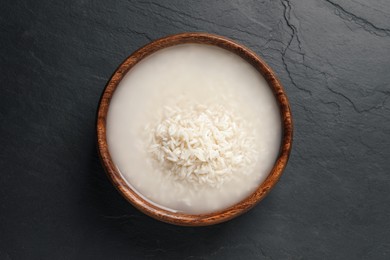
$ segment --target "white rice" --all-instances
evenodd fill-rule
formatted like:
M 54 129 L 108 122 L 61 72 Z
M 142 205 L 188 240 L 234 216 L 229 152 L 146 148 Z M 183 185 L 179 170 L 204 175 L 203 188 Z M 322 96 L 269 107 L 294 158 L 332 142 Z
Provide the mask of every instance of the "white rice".
M 162 173 L 171 177 L 176 181 L 192 183 L 196 188 L 200 185 L 207 185 L 218 188 L 225 182 L 230 180 L 233 174 L 250 174 L 246 169 L 255 163 L 258 153 L 254 147 L 254 137 L 250 130 L 252 127 L 244 120 L 222 105 L 211 105 L 191 104 L 187 101 L 182 101 L 173 106 L 165 106 L 154 124 L 148 124 L 145 129 L 150 155 L 157 161 Z

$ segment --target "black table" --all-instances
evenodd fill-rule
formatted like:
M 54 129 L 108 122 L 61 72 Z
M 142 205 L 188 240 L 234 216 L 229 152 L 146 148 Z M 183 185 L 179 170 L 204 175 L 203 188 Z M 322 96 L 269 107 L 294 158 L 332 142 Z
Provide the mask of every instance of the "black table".
M 390 2 L 386 0 L 246 1 L 35 1 L 19 1 L 3 0 L 0 6 L 0 98 L 0 167 L 0 259 L 335 259 L 390 259 Z M 266 199 L 250 212 L 230 222 L 205 228 L 184 228 L 161 223 L 138 212 L 122 198 L 107 179 L 97 156 L 95 136 L 95 115 L 100 95 L 113 70 L 133 51 L 156 38 L 185 31 L 202 31 L 224 35 L 251 48 L 266 60 L 279 76 L 290 99 L 295 124 L 294 145 L 289 164 L 279 183 Z

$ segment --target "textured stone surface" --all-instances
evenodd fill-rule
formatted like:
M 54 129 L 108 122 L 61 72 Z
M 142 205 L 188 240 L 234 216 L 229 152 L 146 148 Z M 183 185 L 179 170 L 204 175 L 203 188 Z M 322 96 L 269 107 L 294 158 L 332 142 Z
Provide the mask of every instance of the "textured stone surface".
M 0 6 L 0 123 L 0 259 L 239 259 L 390 259 L 390 102 L 390 2 L 386 0 L 363 1 L 318 0 L 246 1 L 51 1 L 3 0 Z M 160 223 L 138 212 L 121 197 L 108 181 L 98 160 L 95 145 L 95 114 L 99 97 L 110 75 L 126 56 L 151 40 L 170 34 L 185 31 L 204 31 L 224 35 L 248 46 L 261 55 L 278 74 L 290 99 L 295 122 L 295 142 L 290 162 L 279 184 L 262 203 L 245 215 L 227 223 L 205 228 L 183 228 Z

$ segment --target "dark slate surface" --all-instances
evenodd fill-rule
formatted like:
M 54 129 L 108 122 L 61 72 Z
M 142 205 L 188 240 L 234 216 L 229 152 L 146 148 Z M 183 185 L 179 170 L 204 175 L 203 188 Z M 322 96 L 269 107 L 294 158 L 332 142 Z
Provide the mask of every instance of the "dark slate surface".
M 51 1 L 3 0 L 0 5 L 0 123 L 0 259 L 288 259 L 390 259 L 390 98 L 390 2 L 386 0 L 366 1 L 362 0 L 202 1 Z M 184 228 L 161 223 L 141 214 L 126 202 L 109 183 L 99 162 L 95 147 L 95 114 L 99 97 L 108 79 L 119 63 L 133 51 L 152 40 L 170 34 L 186 31 L 204 31 L 224 35 L 248 46 L 261 55 L 278 74 L 290 99 L 295 122 L 295 142 L 289 165 L 277 186 L 261 204 L 245 215 L 225 224 L 203 228 Z

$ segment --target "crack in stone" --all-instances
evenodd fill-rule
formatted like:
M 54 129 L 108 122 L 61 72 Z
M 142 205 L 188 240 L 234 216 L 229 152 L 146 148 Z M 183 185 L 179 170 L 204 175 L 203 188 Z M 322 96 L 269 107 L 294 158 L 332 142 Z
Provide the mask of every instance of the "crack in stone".
M 341 107 L 337 102 L 333 101 L 324 101 L 321 99 L 319 99 L 320 102 L 326 105 L 335 105 L 337 108 L 337 113 L 340 117 Z
M 350 0 L 350 1 L 359 5 L 365 8 L 368 8 L 378 12 L 385 15 L 390 15 L 390 13 L 384 12 L 383 10 L 376 8 L 375 8 L 371 5 L 367 4 L 369 5 L 367 5 L 355 0 Z
M 390 91 L 386 90 L 379 90 L 377 91 L 387 96 L 390 96 Z
M 274 50 L 278 52 L 282 50 L 278 49 L 277 49 L 267 45 L 272 42 L 278 43 L 282 46 L 285 44 L 281 41 L 276 39 L 269 38 L 271 39 L 269 39 L 263 44 L 257 47 L 260 49 L 269 49 Z
M 181 11 L 177 9 L 172 8 L 153 2 L 149 4 L 152 5 L 153 5 L 158 7 L 183 16 L 190 18 L 194 20 L 200 21 L 205 23 L 214 25 L 222 27 L 226 29 L 228 29 L 243 33 L 257 38 L 266 39 L 256 34 L 248 31 L 230 27 L 225 25 L 212 22 L 208 20 L 204 19 L 200 17 L 194 16 L 187 13 Z M 169 19 L 172 19 L 172 17 L 169 17 Z
M 359 135 L 359 143 L 363 146 L 365 147 L 366 151 L 368 151 L 372 153 L 373 154 L 381 156 L 385 157 L 383 156 L 386 156 L 381 153 L 375 150 L 375 145 L 372 146 L 368 144 L 364 141 L 365 139 L 365 138 L 361 136 L 363 135 Z
M 354 22 L 366 31 L 372 34 L 383 37 L 388 36 L 390 36 L 390 29 L 386 28 L 382 28 L 377 26 L 364 18 L 358 16 L 351 12 L 347 10 L 339 4 L 334 2 L 330 0 L 324 0 L 335 8 L 335 14 L 341 18 L 341 19 Z
M 330 87 L 328 83 L 326 81 L 326 85 L 325 85 L 328 90 L 334 94 L 335 94 L 342 97 L 343 98 L 349 102 L 352 106 L 352 107 L 357 113 L 361 113 L 359 109 L 358 109 L 353 101 L 347 96 L 340 92 L 336 91 Z
M 349 102 L 354 110 L 356 112 L 359 114 L 370 112 L 373 110 L 381 109 L 384 107 L 387 100 L 390 96 L 386 96 L 386 97 L 382 102 L 382 103 L 372 107 L 365 109 L 359 109 L 353 101 L 349 97 L 342 93 L 335 90 L 328 85 L 328 83 L 326 83 L 326 88 L 331 92 L 339 96 L 340 96 Z
M 298 27 L 291 22 L 291 16 L 292 8 L 290 0 L 285 0 L 282 2 L 284 2 L 288 5 L 284 5 L 285 8 L 284 13 L 285 20 L 288 26 L 293 33 L 293 37 L 295 37 L 297 41 L 298 45 L 299 51 L 298 53 L 302 55 L 304 61 L 305 57 L 305 55 L 302 51 L 302 44 L 298 31 Z M 286 14 L 287 8 L 288 7 L 288 11 Z M 295 17 L 296 19 L 296 16 Z
M 284 8 L 283 16 L 285 21 L 287 25 L 290 29 L 292 31 L 291 36 L 285 48 L 283 49 L 282 54 L 282 61 L 285 69 L 292 84 L 298 89 L 312 96 L 312 92 L 309 90 L 298 86 L 298 85 L 293 78 L 286 61 L 286 54 L 290 47 L 295 37 L 297 40 L 299 49 L 301 50 L 301 42 L 297 34 L 297 27 L 290 22 L 291 12 L 291 8 L 292 10 L 291 4 L 289 0 L 282 0 L 282 4 Z
M 332 78 L 341 79 L 328 73 L 312 67 L 304 63 L 298 63 L 301 64 L 305 67 L 319 73 L 319 74 L 323 76 L 326 82 L 326 88 L 332 93 L 342 97 L 344 99 L 348 101 L 351 105 L 355 112 L 359 113 L 360 114 L 370 112 L 374 110 L 382 109 L 389 110 L 385 105 L 387 101 L 390 97 L 390 91 L 382 90 L 378 90 L 376 91 L 383 94 L 387 97 L 382 100 L 381 104 L 378 104 L 365 109 L 359 109 L 355 102 L 350 98 L 344 94 L 335 90 L 329 86 L 328 81 L 329 78 Z M 339 113 L 341 110 L 341 105 L 334 101 L 327 102 L 323 101 L 321 101 L 322 103 L 327 104 L 332 104 L 337 106 Z
M 150 41 L 154 41 L 153 40 L 147 33 L 141 32 L 128 28 L 126 28 L 126 30 L 137 35 L 142 36 L 148 40 Z

